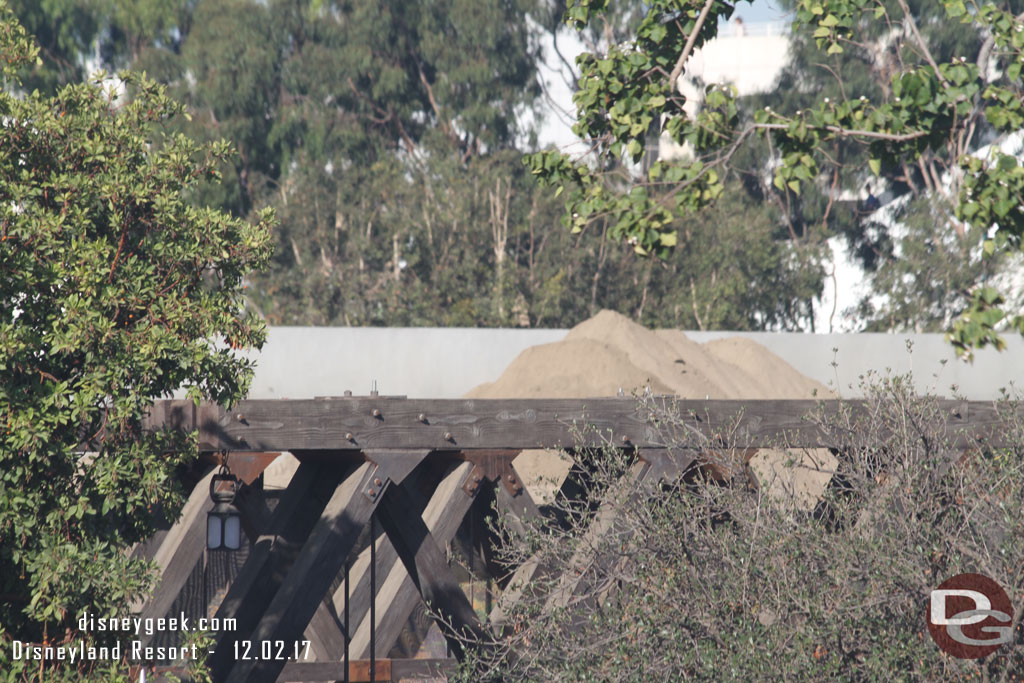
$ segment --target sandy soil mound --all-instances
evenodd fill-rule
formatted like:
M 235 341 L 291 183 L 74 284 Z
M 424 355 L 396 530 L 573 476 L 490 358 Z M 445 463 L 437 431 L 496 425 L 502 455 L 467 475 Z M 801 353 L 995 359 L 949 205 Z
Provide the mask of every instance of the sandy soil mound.
M 593 339 L 577 338 L 528 348 L 519 355 L 497 381 L 476 387 L 466 395 L 472 398 L 526 398 L 549 397 L 562 398 L 615 396 L 620 389 L 627 393 L 638 387 L 650 386 L 652 392 L 660 394 L 674 394 L 673 389 L 647 370 L 636 366 L 617 347 Z
M 563 341 L 529 348 L 519 355 L 495 382 L 481 385 L 466 395 L 475 398 L 583 398 L 618 395 L 648 388 L 655 394 L 674 394 L 684 398 L 741 399 L 793 399 L 832 396 L 826 387 L 806 377 L 756 342 L 741 338 L 729 338 L 702 344 L 695 343 L 678 330 L 652 331 L 613 311 L 603 311 L 573 328 Z M 809 452 L 761 450 L 749 464 L 768 491 L 792 499 L 798 507 L 812 507 L 830 478 L 836 462 L 829 452 L 818 449 Z M 529 490 L 538 502 L 549 502 L 568 470 L 568 461 L 546 452 L 524 452 L 515 463 Z

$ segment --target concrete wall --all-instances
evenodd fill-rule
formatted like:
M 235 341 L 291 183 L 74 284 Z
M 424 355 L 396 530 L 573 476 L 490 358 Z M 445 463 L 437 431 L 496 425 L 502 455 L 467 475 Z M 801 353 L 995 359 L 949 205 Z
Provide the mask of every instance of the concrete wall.
M 250 398 L 312 398 L 318 396 L 341 396 L 346 389 L 357 395 L 368 395 L 375 381 L 379 394 L 415 397 L 453 398 L 461 396 L 480 383 L 495 379 L 519 353 L 527 347 L 559 340 L 565 336 L 567 330 L 542 330 L 451 328 L 383 328 L 271 327 L 266 345 L 261 353 L 250 394 Z
M 1012 334 L 1006 336 L 1007 350 L 1003 352 L 987 349 L 975 352 L 973 364 L 958 359 L 942 334 L 885 334 L 881 333 L 835 334 L 703 332 L 688 332 L 688 336 L 699 342 L 730 336 L 745 336 L 760 343 L 806 375 L 838 390 L 842 397 L 860 397 L 861 376 L 870 371 L 883 374 L 912 374 L 918 391 L 948 397 L 960 396 L 978 400 L 999 398 L 999 388 L 1015 386 L 1024 389 L 1024 339 Z
M 320 328 L 272 327 L 265 347 L 260 355 L 250 398 L 312 398 L 318 396 L 341 396 L 346 389 L 357 395 L 369 394 L 375 380 L 380 394 L 444 398 L 457 398 L 478 384 L 496 379 L 521 351 L 530 346 L 558 341 L 566 335 L 566 330 L 422 328 Z M 838 387 L 842 396 L 857 397 L 861 375 L 869 371 L 903 373 L 912 372 L 919 390 L 952 397 L 951 385 L 959 386 L 959 394 L 971 399 L 998 398 L 1000 388 L 1013 384 L 1024 388 L 1024 341 L 1015 336 L 1007 336 L 1008 351 L 1000 353 L 990 350 L 978 352 L 973 365 L 959 361 L 941 335 L 839 334 L 687 332 L 695 341 L 738 335 L 753 338 L 805 374 L 829 386 Z M 913 341 L 913 353 L 907 352 L 907 339 Z

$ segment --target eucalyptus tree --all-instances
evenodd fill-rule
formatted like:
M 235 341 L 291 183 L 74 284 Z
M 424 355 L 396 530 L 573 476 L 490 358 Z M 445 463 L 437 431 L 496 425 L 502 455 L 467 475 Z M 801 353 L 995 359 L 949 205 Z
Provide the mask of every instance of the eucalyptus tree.
M 956 236 L 988 235 L 980 247 L 987 256 L 1017 249 L 1024 222 L 1019 197 L 1024 186 L 1024 168 L 1014 155 L 994 146 L 977 155 L 979 146 L 1018 131 L 1024 121 L 1020 75 L 1024 45 L 1023 17 L 996 3 L 945 2 L 945 21 L 956 25 L 959 37 L 948 54 L 936 53 L 922 34 L 917 17 L 905 0 L 893 4 L 868 0 L 801 0 L 796 3 L 795 27 L 808 27 L 822 60 L 870 45 L 872 35 L 886 34 L 886 77 L 862 92 L 848 87 L 837 72 L 838 95 L 813 97 L 799 108 L 744 110 L 729 85 L 709 84 L 696 117 L 685 114 L 685 99 L 675 86 L 694 50 L 716 35 L 718 21 L 731 15 L 734 5 L 720 0 L 653 1 L 632 40 L 582 57 L 576 131 L 594 147 L 599 164 L 548 151 L 529 156 L 531 171 L 566 194 L 565 224 L 578 233 L 607 220 L 609 233 L 642 254 L 665 255 L 680 242 L 679 217 L 695 214 L 719 199 L 740 151 L 759 135 L 770 145 L 772 186 L 790 203 L 806 195 L 807 188 L 835 185 L 836 147 L 850 141 L 864 149 L 863 173 L 896 175 L 946 197 L 945 217 Z M 1002 296 L 984 283 L 972 289 L 950 336 L 959 350 L 1001 341 L 995 327 L 1003 323 L 1024 331 L 1024 317 L 1001 310 Z M 691 156 L 641 166 L 650 125 L 657 120 L 676 143 L 689 145 Z M 587 26 L 606 9 L 606 1 L 570 1 L 565 17 L 573 26 Z M 956 47 L 977 45 L 975 53 L 954 55 Z

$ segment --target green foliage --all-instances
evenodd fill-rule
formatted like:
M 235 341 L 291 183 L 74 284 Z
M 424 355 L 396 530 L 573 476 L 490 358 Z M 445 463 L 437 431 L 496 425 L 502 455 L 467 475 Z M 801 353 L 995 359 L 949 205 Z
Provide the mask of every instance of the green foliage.
M 876 309 L 870 302 L 862 302 L 858 312 L 868 331 L 940 332 L 949 329 L 959 315 L 966 310 L 975 283 L 983 282 L 992 276 L 997 260 L 985 257 L 975 246 L 981 242 L 983 236 L 977 228 L 968 228 L 962 239 L 954 231 L 936 231 L 935 227 L 948 216 L 948 208 L 931 199 L 922 197 L 902 204 L 892 212 L 893 220 L 904 227 L 899 235 L 887 235 L 873 246 L 875 262 L 869 275 L 872 291 L 887 293 L 886 302 Z
M 663 256 L 676 241 L 676 220 L 699 212 L 722 195 L 721 183 L 742 167 L 752 178 L 765 172 L 765 156 L 757 156 L 745 167 L 737 163 L 756 131 L 771 143 L 773 187 L 758 191 L 784 207 L 795 238 L 816 222 L 836 230 L 841 212 L 832 210 L 837 187 L 862 187 L 867 172 L 893 180 L 897 192 L 926 193 L 944 213 L 941 226 L 955 232 L 964 250 L 973 246 L 965 240 L 992 231 L 1006 238 L 987 247 L 1018 246 L 1024 218 L 1018 211 L 1021 176 L 1016 160 L 1004 154 L 980 159 L 974 151 L 1019 128 L 1024 116 L 1020 74 L 1024 58 L 1023 17 L 995 3 L 946 2 L 945 12 L 931 4 L 866 0 L 799 0 L 793 3 L 796 63 L 783 77 L 777 94 L 737 101 L 728 88 L 709 86 L 696 116 L 688 116 L 673 81 L 683 72 L 689 53 L 715 35 L 718 20 L 733 11 L 726 2 L 653 2 L 631 38 L 577 59 L 581 72 L 576 131 L 596 152 L 597 158 L 572 159 L 550 151 L 526 159 L 533 173 L 566 195 L 566 222 L 577 232 L 592 220 L 610 220 L 612 237 L 632 244 L 638 253 Z M 1002 318 L 993 314 L 955 324 L 953 334 L 960 348 L 982 345 L 998 336 L 988 323 Z M 689 155 L 633 166 L 652 155 L 650 128 L 659 125 L 677 144 L 687 143 Z M 571 2 L 565 20 L 576 27 L 590 24 L 605 8 L 605 3 Z
M 124 551 L 153 532 L 158 517 L 174 518 L 182 497 L 173 472 L 194 454 L 194 442 L 184 434 L 142 431 L 142 421 L 153 400 L 184 386 L 192 397 L 230 403 L 244 395 L 251 373 L 250 364 L 227 349 L 260 346 L 265 335 L 263 322 L 242 308 L 243 277 L 269 260 L 269 210 L 250 223 L 189 201 L 200 180 L 216 181 L 218 168 L 230 154 L 227 144 L 199 145 L 166 129 L 183 110 L 155 82 L 127 73 L 121 76 L 134 95 L 124 102 L 95 82 L 63 87 L 53 96 L 0 94 L 0 273 L 0 531 L 0 620 L 10 638 L 55 644 L 76 637 L 73 624 L 83 610 L 116 615 L 150 587 L 149 567 Z M 2 44 L 7 65 L 33 56 L 20 39 Z M 19 36 L 17 25 L 2 6 L 3 36 Z M 10 646 L 3 644 L 0 669 L 6 669 Z

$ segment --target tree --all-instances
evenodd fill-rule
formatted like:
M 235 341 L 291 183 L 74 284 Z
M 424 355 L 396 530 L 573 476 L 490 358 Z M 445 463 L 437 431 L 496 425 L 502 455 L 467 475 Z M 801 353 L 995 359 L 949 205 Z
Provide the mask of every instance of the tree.
M 987 255 L 1018 248 L 1024 220 L 1017 198 L 1024 187 L 1024 168 L 1014 156 L 998 149 L 983 157 L 971 153 L 988 132 L 999 135 L 1018 130 L 1024 118 L 1020 78 L 1024 37 L 1019 29 L 1022 18 L 995 4 L 945 3 L 946 20 L 960 23 L 961 32 L 979 35 L 977 60 L 955 55 L 940 64 L 921 34 L 913 12 L 904 0 L 893 6 L 867 0 L 799 0 L 795 25 L 811 28 L 816 46 L 827 57 L 842 54 L 879 22 L 908 34 L 889 64 L 890 77 L 882 91 L 857 92 L 842 88 L 838 97 L 825 96 L 795 110 L 777 111 L 769 106 L 753 112 L 742 112 L 730 87 L 709 84 L 697 115 L 691 119 L 684 110 L 685 99 L 674 87 L 694 49 L 715 35 L 718 19 L 730 16 L 734 6 L 718 0 L 675 2 L 653 2 L 630 43 L 611 45 L 604 54 L 582 56 L 576 132 L 592 144 L 598 162 L 574 160 L 550 151 L 529 156 L 531 172 L 567 193 L 565 223 L 580 232 L 597 220 L 612 220 L 611 236 L 631 243 L 639 254 L 666 255 L 679 241 L 677 217 L 693 214 L 719 198 L 739 150 L 759 133 L 770 142 L 774 157 L 762 169 L 772 174 L 774 187 L 788 199 L 799 199 L 807 186 L 827 187 L 834 181 L 832 153 L 836 146 L 851 141 L 865 149 L 865 171 L 877 174 L 918 164 L 933 187 L 946 187 L 951 222 L 994 236 L 984 242 Z M 951 340 L 962 353 L 974 346 L 1002 343 L 995 328 L 1005 317 L 999 293 L 983 285 L 973 290 L 965 312 L 951 333 Z M 655 120 L 676 143 L 689 145 L 693 155 L 680 160 L 659 160 L 645 169 L 636 166 L 644 157 L 648 130 Z M 571 1 L 565 17 L 574 26 L 586 26 L 607 6 L 605 2 Z M 1009 324 L 1024 331 L 1024 317 L 1015 316 Z M 944 163 L 949 175 L 946 181 L 933 168 Z
M 866 330 L 946 331 L 969 304 L 969 291 L 1008 267 L 1006 257 L 981 258 L 980 245 L 984 231 L 955 220 L 952 209 L 957 193 L 958 175 L 949 171 L 957 156 L 955 145 L 936 146 L 915 160 L 908 155 L 897 165 L 881 167 L 878 178 L 868 171 L 869 147 L 847 137 L 830 142 L 819 182 L 802 184 L 800 196 L 769 186 L 765 196 L 776 205 L 784 206 L 789 220 L 799 232 L 807 226 L 821 226 L 824 235 L 841 237 L 866 272 L 872 291 L 856 310 L 840 311 Z M 810 108 L 825 97 L 840 102 L 847 93 L 859 93 L 874 102 L 892 98 L 891 77 L 903 65 L 919 61 L 918 35 L 939 64 L 964 56 L 976 63 L 986 43 L 984 35 L 947 20 L 945 8 L 940 3 L 908 2 L 917 36 L 896 2 L 887 2 L 883 20 L 865 19 L 856 26 L 856 40 L 844 42 L 842 53 L 822 54 L 813 35 L 818 26 L 798 24 L 790 38 L 792 57 L 774 89 L 745 103 L 751 112 L 769 106 L 775 112 L 791 112 Z M 991 144 L 1013 153 L 1009 138 L 981 125 L 967 145 L 972 154 Z M 886 205 L 878 212 L 879 198 Z M 786 5 L 795 11 L 796 2 Z
M 154 399 L 186 386 L 190 396 L 229 404 L 244 395 L 251 373 L 250 363 L 230 350 L 262 345 L 265 325 L 242 305 L 243 277 L 269 260 L 272 213 L 268 209 L 252 223 L 191 203 L 199 180 L 216 181 L 218 166 L 230 157 L 227 143 L 200 145 L 167 130 L 167 123 L 184 112 L 157 83 L 129 73 L 121 75 L 132 95 L 126 99 L 94 82 L 63 87 L 53 96 L 15 93 L 13 80 L 0 96 L 0 273 L 0 539 L 0 622 L 6 639 L 59 644 L 96 635 L 76 633 L 75 622 L 84 610 L 106 615 L 124 614 L 132 599 L 146 592 L 152 579 L 147 563 L 131 559 L 126 550 L 152 533 L 159 518 L 174 519 L 183 496 L 174 471 L 195 456 L 193 438 L 169 431 L 143 432 L 142 421 Z M 32 64 L 37 50 L 0 1 L 0 48 L 5 78 Z M 0 670 L 16 672 L 27 663 L 11 661 L 9 644 L 0 648 Z M 30 663 L 42 675 L 51 665 Z M 63 674 L 78 680 L 85 670 Z

